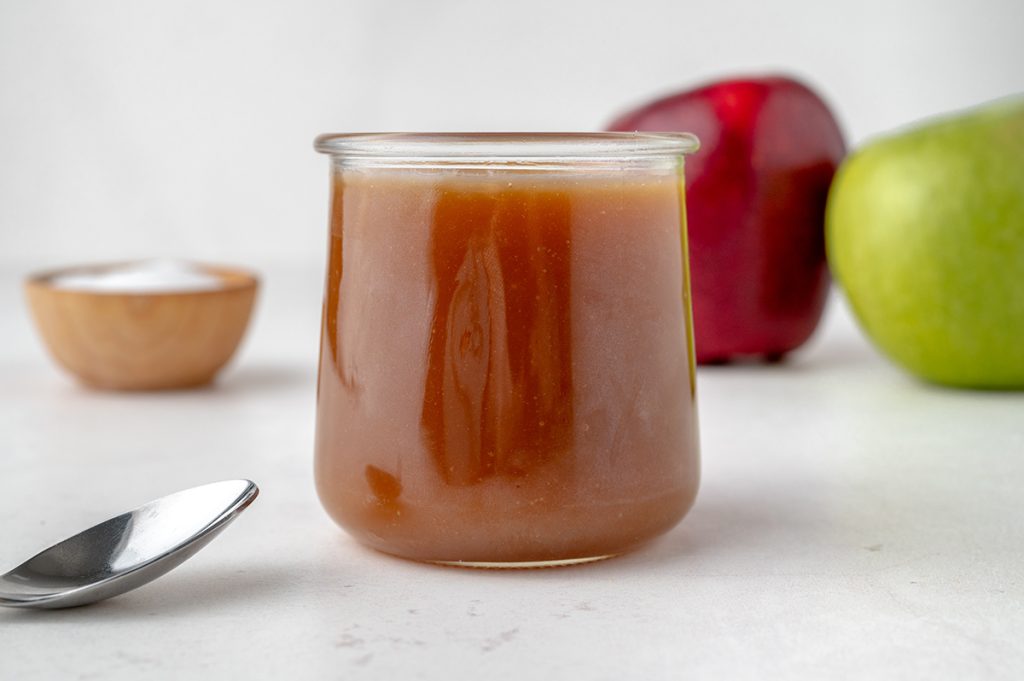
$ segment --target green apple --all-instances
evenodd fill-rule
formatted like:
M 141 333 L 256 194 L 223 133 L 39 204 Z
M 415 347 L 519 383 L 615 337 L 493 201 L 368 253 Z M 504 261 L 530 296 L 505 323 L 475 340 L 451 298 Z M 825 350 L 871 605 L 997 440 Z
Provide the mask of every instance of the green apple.
M 1000 389 L 1024 389 L 1024 98 L 1014 98 L 932 122 L 871 142 L 849 157 L 840 168 L 831 187 L 826 210 L 826 240 L 829 263 L 867 335 L 894 361 L 926 380 L 955 386 Z

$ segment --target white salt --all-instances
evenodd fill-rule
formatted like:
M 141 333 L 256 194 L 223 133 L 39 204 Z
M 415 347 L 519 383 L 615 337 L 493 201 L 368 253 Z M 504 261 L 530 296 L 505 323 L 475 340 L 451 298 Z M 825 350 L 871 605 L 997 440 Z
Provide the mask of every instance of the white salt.
M 56 288 L 80 291 L 116 293 L 166 293 L 211 290 L 224 286 L 218 277 L 187 261 L 161 259 L 128 264 L 100 270 L 74 272 L 56 276 L 50 282 Z

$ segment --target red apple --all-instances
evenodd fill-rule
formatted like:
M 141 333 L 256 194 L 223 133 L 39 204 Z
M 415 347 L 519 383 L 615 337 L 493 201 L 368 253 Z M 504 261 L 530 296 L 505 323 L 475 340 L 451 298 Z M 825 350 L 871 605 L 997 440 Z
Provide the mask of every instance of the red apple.
M 686 161 L 687 209 L 697 360 L 702 363 L 724 362 L 740 356 L 759 356 L 774 361 L 809 339 L 822 314 L 829 285 L 824 246 L 824 212 L 830 182 L 845 153 L 844 140 L 835 119 L 823 101 L 808 87 L 787 77 L 760 77 L 722 81 L 660 99 L 615 119 L 609 131 L 687 131 L 698 135 L 702 149 Z

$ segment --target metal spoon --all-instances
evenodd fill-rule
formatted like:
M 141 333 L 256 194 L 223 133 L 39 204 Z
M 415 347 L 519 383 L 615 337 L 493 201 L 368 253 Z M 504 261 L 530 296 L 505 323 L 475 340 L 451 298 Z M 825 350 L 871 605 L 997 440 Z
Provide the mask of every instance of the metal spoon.
M 188 489 L 156 500 L 83 531 L 41 552 L 26 562 L 0 577 L 0 606 L 56 609 L 84 605 L 125 593 L 157 578 L 185 561 L 208 543 L 257 497 L 259 488 L 249 480 L 228 480 Z

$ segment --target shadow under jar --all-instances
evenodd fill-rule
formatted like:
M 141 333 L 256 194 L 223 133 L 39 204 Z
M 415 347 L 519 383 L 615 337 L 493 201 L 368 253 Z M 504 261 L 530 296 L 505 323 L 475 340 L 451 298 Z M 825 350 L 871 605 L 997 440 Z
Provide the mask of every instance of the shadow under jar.
M 315 148 L 332 156 L 332 189 L 329 256 L 324 302 L 318 393 L 315 469 L 319 497 L 332 518 L 364 545 L 409 559 L 485 567 L 545 566 L 595 560 L 624 552 L 673 528 L 692 505 L 698 486 L 699 466 L 690 299 L 686 257 L 683 155 L 697 148 L 690 134 L 364 134 L 320 136 Z

